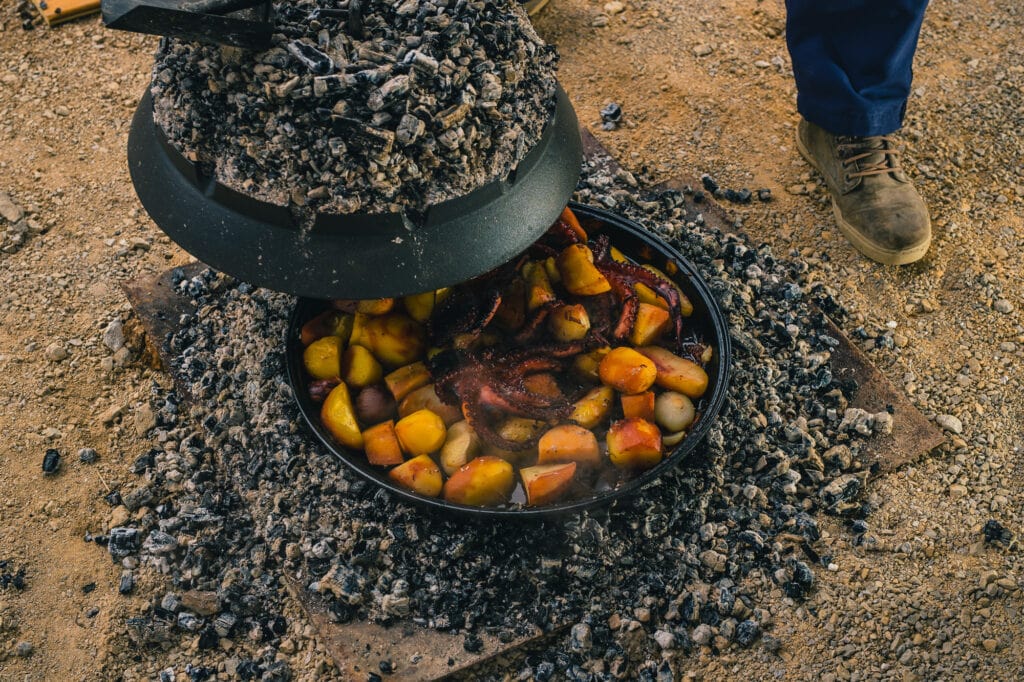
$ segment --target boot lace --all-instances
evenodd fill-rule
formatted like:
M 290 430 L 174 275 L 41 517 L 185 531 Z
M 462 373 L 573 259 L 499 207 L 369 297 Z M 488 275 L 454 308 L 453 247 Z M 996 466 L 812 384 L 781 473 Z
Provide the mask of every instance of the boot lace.
M 844 136 L 838 136 L 836 148 L 847 174 L 850 179 L 886 174 L 899 169 L 899 151 L 894 148 L 896 143 L 894 138 L 887 136 L 857 137 Z

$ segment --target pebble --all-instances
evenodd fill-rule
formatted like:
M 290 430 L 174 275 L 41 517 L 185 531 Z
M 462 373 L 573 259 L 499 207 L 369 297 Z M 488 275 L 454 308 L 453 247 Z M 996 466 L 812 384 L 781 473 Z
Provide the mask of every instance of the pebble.
M 941 414 L 935 417 L 936 424 L 946 431 L 956 434 L 961 434 L 963 431 L 963 426 L 961 420 L 954 415 L 946 414 Z
M 147 403 L 143 403 L 136 411 L 134 415 L 134 424 L 136 432 L 139 437 L 144 437 L 153 429 L 157 426 L 157 417 L 152 407 Z
M 982 642 L 984 649 L 989 652 L 996 652 L 998 649 L 998 641 L 990 638 L 985 638 Z
M 20 657 L 27 657 L 33 654 L 34 648 L 30 642 L 26 641 L 18 642 L 15 648 L 16 655 Z
M 111 352 L 115 352 L 121 349 L 125 344 L 125 339 L 123 325 L 120 319 L 114 319 L 105 327 L 102 333 L 102 342 Z
M 604 12 L 610 15 L 615 15 L 623 12 L 626 8 L 625 4 L 617 0 L 612 0 L 611 2 L 607 2 L 603 7 Z
M 21 220 L 24 214 L 22 210 L 7 193 L 0 191 L 0 216 L 9 223 L 14 224 Z
M 675 648 L 676 642 L 675 635 L 668 631 L 664 630 L 657 630 L 653 636 L 656 642 L 661 649 L 666 650 Z
M 55 341 L 47 346 L 44 352 L 46 358 L 52 362 L 59 362 L 69 357 L 69 352 L 62 342 Z
M 997 299 L 994 304 L 994 309 L 998 312 L 1005 314 L 1013 312 L 1014 308 L 1013 304 L 1009 300 L 1005 299 Z
M 713 51 L 712 45 L 704 44 L 699 44 L 693 47 L 693 52 L 695 56 L 700 57 L 704 57 L 710 55 Z
M 94 464 L 98 459 L 98 454 L 96 450 L 92 448 L 81 448 L 78 452 L 78 457 L 80 462 L 86 464 Z

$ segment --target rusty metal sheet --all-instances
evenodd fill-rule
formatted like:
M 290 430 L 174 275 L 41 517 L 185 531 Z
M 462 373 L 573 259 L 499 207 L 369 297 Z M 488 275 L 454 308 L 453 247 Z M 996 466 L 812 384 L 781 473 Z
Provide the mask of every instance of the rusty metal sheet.
M 409 622 L 403 622 L 387 627 L 367 622 L 333 623 L 321 602 L 294 579 L 288 578 L 286 583 L 289 593 L 301 606 L 318 632 L 325 646 L 337 665 L 341 680 L 362 682 L 367 679 L 368 673 L 380 673 L 379 662 L 386 660 L 393 664 L 395 670 L 386 676 L 387 681 L 412 682 L 439 680 L 447 676 L 473 667 L 499 655 L 536 641 L 550 635 L 537 629 L 531 634 L 506 642 L 485 634 L 480 635 L 483 645 L 480 651 L 471 653 L 464 649 L 464 637 L 422 627 Z

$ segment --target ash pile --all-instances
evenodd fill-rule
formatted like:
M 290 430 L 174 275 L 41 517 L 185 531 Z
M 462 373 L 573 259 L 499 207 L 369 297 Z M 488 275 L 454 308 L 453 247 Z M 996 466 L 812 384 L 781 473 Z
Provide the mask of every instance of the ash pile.
M 184 630 L 210 651 L 195 653 L 195 664 L 215 666 L 226 655 L 215 647 L 219 637 L 254 642 L 262 658 L 247 661 L 256 677 L 282 662 L 280 647 L 293 623 L 275 624 L 282 575 L 293 576 L 326 603 L 334 619 L 416 624 L 462 634 L 467 651 L 478 649 L 482 631 L 508 640 L 534 626 L 561 633 L 517 664 L 524 679 L 673 679 L 672 657 L 708 647 L 779 647 L 765 601 L 772 593 L 800 601 L 814 588 L 815 572 L 831 564 L 815 518 L 822 513 L 845 516 L 853 533 L 863 533 L 874 503 L 863 491 L 870 469 L 858 454 L 865 436 L 892 427 L 892 416 L 847 408 L 856 386 L 837 382 L 830 371 L 829 354 L 839 341 L 829 336 L 822 310 L 840 321 L 844 313 L 825 284 L 809 283 L 806 263 L 776 258 L 769 249 L 713 230 L 684 205 L 680 191 L 639 196 L 630 179 L 586 167 L 577 198 L 621 212 L 663 236 L 698 267 L 727 315 L 735 355 L 727 404 L 698 455 L 637 493 L 605 509 L 531 524 L 477 523 L 458 515 L 448 519 L 399 502 L 334 461 L 301 422 L 285 372 L 284 337 L 294 299 L 213 274 L 177 279 L 177 290 L 195 299 L 198 308 L 166 342 L 176 358 L 174 372 L 193 394 L 190 403 L 175 391 L 156 396 L 159 447 L 138 466 L 138 487 L 127 494 L 156 510 L 131 527 L 114 529 L 106 540 L 117 561 L 167 575 L 176 594 L 197 590 L 214 597 L 206 615 L 155 597 L 152 609 L 128 625 L 136 642 L 154 644 L 145 628 L 163 624 L 163 646 Z M 400 669 L 404 661 L 381 661 L 381 671 Z
M 538 140 L 554 109 L 556 52 L 542 42 L 516 0 L 457 1 L 453 0 L 304 0 L 274 3 L 275 19 L 273 45 L 255 54 L 238 49 L 164 38 L 157 53 L 151 86 L 155 120 L 173 146 L 223 184 L 264 201 L 332 213 L 416 211 L 464 194 L 493 180 L 506 177 Z

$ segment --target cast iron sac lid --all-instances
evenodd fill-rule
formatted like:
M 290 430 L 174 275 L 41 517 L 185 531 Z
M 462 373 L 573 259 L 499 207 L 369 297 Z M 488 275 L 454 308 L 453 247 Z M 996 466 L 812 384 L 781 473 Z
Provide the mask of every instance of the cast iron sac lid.
M 128 141 L 129 171 L 139 198 L 154 222 L 174 241 L 204 263 L 252 284 L 310 298 L 376 298 L 418 293 L 465 281 L 514 258 L 546 231 L 566 205 L 578 180 L 583 149 L 576 116 L 563 89 L 557 88 L 555 109 L 538 142 L 507 177 L 487 184 L 463 196 L 432 206 L 421 217 L 400 213 L 318 214 L 311 229 L 302 232 L 288 208 L 264 202 L 229 188 L 202 173 L 198 166 L 185 159 L 167 140 L 154 120 L 151 96 L 147 92 L 134 115 Z

